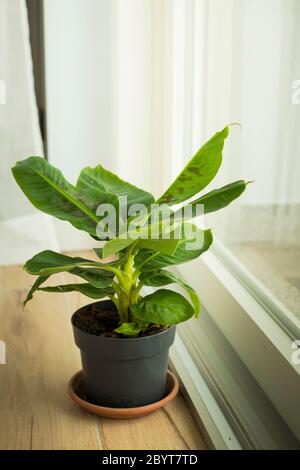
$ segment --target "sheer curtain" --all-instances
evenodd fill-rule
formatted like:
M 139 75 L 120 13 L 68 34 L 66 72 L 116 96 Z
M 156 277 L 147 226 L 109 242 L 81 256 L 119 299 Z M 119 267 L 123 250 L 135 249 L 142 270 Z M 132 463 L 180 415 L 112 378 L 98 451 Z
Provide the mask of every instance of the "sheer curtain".
M 1 190 L 0 207 L 0 264 L 7 263 L 21 262 L 30 254 L 49 242 L 49 227 L 45 217 L 35 215 L 36 211 L 28 202 L 17 186 L 11 174 L 11 168 L 15 162 L 31 155 L 43 155 L 43 151 L 37 113 L 29 38 L 28 20 L 25 0 L 0 0 L 0 78 L 2 85 L 2 98 L 0 106 L 0 186 Z
M 293 84 L 300 76 L 299 26 L 300 3 L 296 0 L 188 0 L 117 0 L 114 14 L 116 37 L 116 101 L 119 149 L 118 153 L 121 167 L 123 162 L 124 171 L 131 172 L 131 164 L 136 166 L 140 173 L 140 159 L 136 161 L 137 152 L 143 151 L 143 165 L 149 156 L 153 172 L 153 162 L 160 171 L 160 178 L 168 182 L 205 139 L 228 123 L 239 122 L 243 129 L 232 128 L 231 137 L 228 141 L 222 171 L 219 176 L 219 182 L 243 175 L 247 178 L 256 180 L 256 186 L 246 193 L 243 202 L 265 204 L 299 202 L 300 196 L 298 181 L 300 162 L 295 156 L 300 147 L 299 120 L 299 106 L 292 103 Z
M 165 159 L 171 158 L 178 170 L 204 140 L 227 123 L 240 122 L 241 128 L 233 127 L 225 149 L 223 165 L 215 183 L 221 185 L 233 179 L 243 178 L 255 181 L 240 200 L 222 213 L 215 214 L 205 221 L 214 228 L 215 235 L 237 258 L 257 279 L 257 284 L 268 289 L 271 298 L 299 325 L 300 313 L 300 274 L 299 265 L 300 247 L 298 234 L 300 227 L 300 108 L 292 98 L 295 85 L 300 76 L 300 51 L 298 46 L 300 38 L 300 3 L 296 0 L 196 0 L 183 2 L 175 0 L 171 2 L 173 35 L 173 52 L 177 66 L 172 70 L 173 90 L 170 118 L 165 121 L 171 123 L 170 133 L 177 133 L 170 141 L 174 143 Z
M 300 246 L 298 233 L 300 228 L 300 132 L 300 108 L 292 100 L 294 82 L 300 77 L 300 52 L 298 46 L 300 38 L 300 3 L 295 0 L 251 0 L 219 2 L 212 0 L 206 3 L 207 42 L 205 47 L 206 55 L 206 83 L 204 87 L 206 94 L 205 106 L 203 110 L 204 126 L 210 134 L 220 121 L 220 115 L 228 122 L 241 122 L 242 129 L 234 128 L 226 148 L 223 168 L 218 180 L 224 182 L 232 176 L 255 180 L 241 199 L 221 214 L 216 214 L 207 221 L 214 226 L 217 237 L 257 279 L 257 286 L 268 290 L 269 296 L 280 309 L 299 326 L 300 312 L 300 273 L 299 267 Z
M 300 106 L 292 98 L 300 73 L 300 3 L 296 0 L 168 0 L 151 1 L 121 0 L 116 2 L 118 39 L 117 44 L 117 128 L 119 169 L 127 176 L 134 175 L 137 183 L 143 182 L 158 195 L 205 140 L 228 123 L 240 122 L 241 128 L 233 126 L 225 148 L 223 166 L 212 186 L 222 185 L 235 179 L 255 180 L 240 200 L 229 208 L 206 219 L 207 224 L 214 228 L 215 237 L 234 254 L 268 291 L 274 300 L 300 318 L 300 248 L 298 235 L 300 227 Z
M 269 249 L 283 247 L 287 250 L 279 255 L 286 259 L 288 249 L 294 256 L 298 245 L 295 235 L 298 231 L 299 185 L 300 162 L 299 105 L 292 103 L 293 84 L 300 76 L 299 28 L 300 4 L 295 0 L 157 0 L 45 0 L 46 85 L 49 156 L 49 161 L 60 168 L 73 182 L 81 167 L 100 163 L 158 196 L 202 143 L 226 123 L 239 122 L 243 128 L 233 127 L 226 146 L 223 166 L 215 183 L 220 185 L 241 177 L 255 180 L 241 200 L 208 223 L 213 226 L 217 237 L 240 256 L 249 243 L 269 243 Z M 10 224 L 26 214 L 38 214 L 28 204 L 11 178 L 10 165 L 32 153 L 42 154 L 33 87 L 33 81 L 25 3 L 21 0 L 0 0 L 1 41 L 0 78 L 6 85 L 6 105 L 0 104 L 1 140 L 1 188 L 0 218 L 8 231 L 5 239 L 12 243 Z M 84 248 L 88 243 L 88 236 L 75 242 L 73 229 L 63 222 L 57 228 L 62 248 Z M 298 300 L 298 273 L 288 272 L 289 291 Z M 27 247 L 38 231 L 30 231 Z M 2 242 L 5 231 L 1 230 Z

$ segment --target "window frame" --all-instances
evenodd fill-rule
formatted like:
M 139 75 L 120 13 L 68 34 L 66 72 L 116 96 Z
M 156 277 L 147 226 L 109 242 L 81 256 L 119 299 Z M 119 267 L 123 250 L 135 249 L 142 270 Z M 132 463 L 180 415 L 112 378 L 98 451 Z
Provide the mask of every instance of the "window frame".
M 246 13 L 242 2 L 238 3 L 233 0 L 222 6 L 217 2 L 186 2 L 185 7 L 179 2 L 174 2 L 170 11 L 172 37 L 170 49 L 175 55 L 174 69 L 182 79 L 175 78 L 171 83 L 170 106 L 166 108 L 166 115 L 170 118 L 165 132 L 166 138 L 165 160 L 171 156 L 172 171 L 164 175 L 165 180 L 182 167 L 183 162 L 182 155 L 192 155 L 198 144 L 212 134 L 211 129 L 221 128 L 232 114 L 234 120 L 244 124 L 243 114 L 244 98 L 239 99 L 233 91 L 238 86 L 234 78 L 237 71 L 244 68 L 244 57 L 240 37 L 246 37 L 244 33 Z M 177 267 L 178 273 L 197 290 L 204 306 L 217 326 L 295 436 L 300 440 L 300 413 L 297 393 L 300 389 L 300 365 L 292 364 L 293 340 L 299 338 L 299 327 L 288 310 L 240 263 L 235 261 L 233 255 L 216 240 L 213 247 L 198 260 Z M 241 141 L 233 141 L 226 144 L 226 153 L 229 149 L 231 154 L 241 150 Z M 225 174 L 232 175 L 233 161 L 228 158 L 224 167 Z M 180 36 L 185 47 L 176 48 L 176 39 Z M 278 3 L 275 14 L 276 18 L 280 19 L 280 6 Z M 182 95 L 183 82 L 186 91 L 184 107 Z M 174 139 L 174 129 L 180 130 Z M 183 338 L 183 342 L 188 349 L 188 341 Z M 179 63 L 185 63 L 185 68 L 180 67 Z M 272 67 L 268 72 L 272 75 Z
M 180 379 L 182 392 L 194 415 L 196 421 L 209 447 L 216 449 L 239 450 L 258 450 L 299 449 L 299 442 L 293 434 L 245 365 L 238 356 L 222 333 L 211 318 L 208 312 L 202 307 L 202 315 L 198 320 L 192 319 L 178 327 L 175 341 L 170 354 L 171 363 Z
M 294 341 L 300 338 L 300 321 L 290 311 L 268 288 L 264 286 L 263 282 L 258 279 L 255 275 L 250 272 L 245 264 L 239 261 L 237 257 L 217 239 L 214 238 L 213 252 L 217 257 L 240 282 L 258 301 L 281 328 L 283 328 L 287 335 Z
M 217 253 L 221 245 L 217 242 L 218 248 L 213 248 L 197 260 L 177 267 L 178 273 L 197 290 L 204 306 L 224 336 L 246 366 L 264 392 L 297 438 L 300 440 L 300 417 L 299 400 L 300 380 L 300 365 L 292 362 L 293 340 L 282 327 L 274 319 L 269 312 L 258 300 L 253 294 L 224 263 Z

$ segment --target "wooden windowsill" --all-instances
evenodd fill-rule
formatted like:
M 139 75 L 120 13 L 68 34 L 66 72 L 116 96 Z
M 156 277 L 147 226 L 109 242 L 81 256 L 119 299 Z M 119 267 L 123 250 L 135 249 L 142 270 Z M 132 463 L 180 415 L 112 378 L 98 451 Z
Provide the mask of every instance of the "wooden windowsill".
M 26 273 L 18 266 L 0 268 L 1 301 L 0 320 L 0 339 L 6 343 L 6 365 L 0 364 L 0 449 L 110 449 L 182 450 L 191 449 L 207 449 L 206 445 L 181 394 L 164 408 L 147 417 L 134 420 L 118 421 L 98 418 L 76 407 L 67 396 L 66 385 L 72 374 L 81 368 L 79 352 L 74 343 L 70 323 L 70 316 L 75 309 L 88 302 L 81 294 L 59 294 L 37 293 L 32 301 L 23 309 L 22 303 L 34 278 Z M 59 274 L 49 280 L 49 284 L 54 284 L 74 281 L 70 275 Z M 75 254 L 91 258 L 93 254 L 80 252 Z

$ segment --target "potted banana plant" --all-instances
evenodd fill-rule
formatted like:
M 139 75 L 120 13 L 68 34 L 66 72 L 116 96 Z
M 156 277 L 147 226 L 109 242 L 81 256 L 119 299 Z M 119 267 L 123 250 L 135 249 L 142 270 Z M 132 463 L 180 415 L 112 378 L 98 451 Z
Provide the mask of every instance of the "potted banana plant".
M 230 132 L 228 125 L 201 147 L 162 196 L 157 200 L 149 193 L 123 180 L 100 165 L 82 170 L 75 185 L 69 183 L 59 170 L 40 157 L 31 157 L 16 163 L 12 170 L 15 180 L 32 204 L 38 209 L 59 219 L 66 221 L 95 239 L 97 261 L 78 257 L 72 257 L 49 250 L 38 253 L 23 266 L 26 272 L 37 277 L 26 298 L 25 305 L 36 291 L 62 293 L 77 291 L 95 300 L 72 314 L 72 319 L 75 341 L 81 352 L 85 392 L 88 401 L 94 404 L 108 407 L 123 408 L 144 406 L 161 400 L 165 392 L 169 348 L 174 340 L 176 325 L 199 315 L 200 303 L 196 291 L 167 268 L 195 259 L 208 250 L 214 240 L 210 229 L 203 229 L 191 222 L 198 214 L 198 206 L 206 214 L 224 208 L 241 195 L 247 186 L 247 182 L 240 180 L 202 195 L 197 195 L 213 180 L 221 165 L 224 142 Z M 58 272 L 66 272 L 78 277 L 81 282 L 47 287 L 48 278 Z M 165 286 L 177 284 L 186 292 L 185 296 Z M 144 294 L 143 287 L 148 287 L 148 293 Z M 196 195 L 190 204 L 185 203 Z

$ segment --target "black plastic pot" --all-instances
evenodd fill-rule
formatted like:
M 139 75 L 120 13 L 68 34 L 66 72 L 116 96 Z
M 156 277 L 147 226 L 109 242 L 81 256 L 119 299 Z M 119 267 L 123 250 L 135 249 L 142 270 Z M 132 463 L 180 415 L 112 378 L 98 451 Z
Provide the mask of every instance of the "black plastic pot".
M 142 406 L 155 402 L 163 398 L 165 392 L 169 349 L 175 339 L 175 326 L 153 335 L 137 338 L 118 338 L 102 337 L 87 333 L 75 326 L 73 320 L 78 311 L 73 314 L 72 320 L 75 342 L 81 351 L 81 355 L 86 395 L 87 400 L 95 404 L 110 407 L 118 407 L 122 408 Z M 94 303 L 99 310 L 108 308 L 113 304 L 110 300 Z

